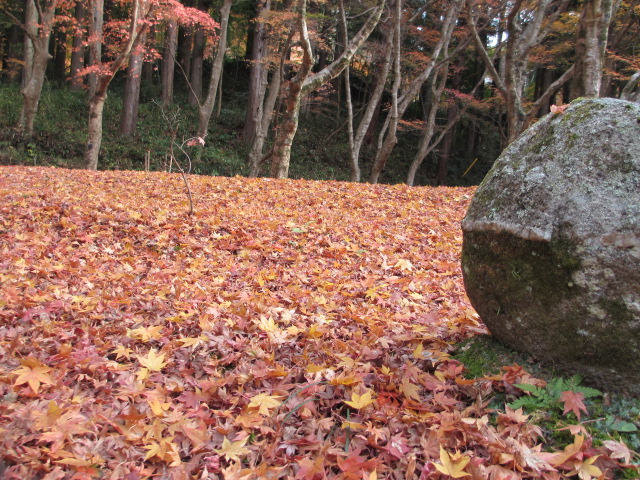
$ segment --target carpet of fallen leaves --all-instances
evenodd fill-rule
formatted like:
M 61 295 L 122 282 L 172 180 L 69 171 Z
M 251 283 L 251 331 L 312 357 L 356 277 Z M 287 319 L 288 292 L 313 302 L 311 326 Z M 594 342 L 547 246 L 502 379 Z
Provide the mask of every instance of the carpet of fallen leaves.
M 71 171 L 58 169 L 3 167 L 0 171 L 0 472 L 2 479 L 190 479 L 447 479 L 596 478 L 617 469 L 625 454 L 622 444 L 594 448 L 585 434 L 576 434 L 574 443 L 559 452 L 544 452 L 540 430 L 520 411 L 487 409 L 492 392 L 528 378 L 517 365 L 492 378 L 464 380 L 463 365 L 451 358 L 452 343 L 485 330 L 465 298 L 459 265 L 460 221 L 474 190 L 260 179 L 190 177 L 196 211 L 191 217 L 181 176 L 160 173 Z

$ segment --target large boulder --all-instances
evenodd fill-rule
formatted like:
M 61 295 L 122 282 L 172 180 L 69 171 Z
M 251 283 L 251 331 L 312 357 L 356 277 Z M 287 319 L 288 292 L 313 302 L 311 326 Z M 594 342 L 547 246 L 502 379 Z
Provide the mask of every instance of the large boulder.
M 466 290 L 471 302 L 494 337 L 515 349 L 527 352 L 570 373 L 579 373 L 601 388 L 640 395 L 640 104 L 612 99 L 583 99 L 573 102 L 564 112 L 548 115 L 524 133 L 504 151 L 478 189 L 462 223 L 463 239 L 462 265 Z

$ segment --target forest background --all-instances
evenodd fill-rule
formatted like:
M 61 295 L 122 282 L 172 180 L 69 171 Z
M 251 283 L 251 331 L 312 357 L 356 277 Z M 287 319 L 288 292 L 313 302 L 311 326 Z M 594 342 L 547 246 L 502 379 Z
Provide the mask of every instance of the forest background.
M 190 169 L 192 173 L 309 178 L 431 185 L 473 185 L 479 182 L 505 146 L 552 107 L 582 96 L 620 96 L 627 82 L 640 67 L 640 6 L 637 0 L 512 0 L 379 0 L 284 0 L 0 0 L 0 163 L 112 169 Z

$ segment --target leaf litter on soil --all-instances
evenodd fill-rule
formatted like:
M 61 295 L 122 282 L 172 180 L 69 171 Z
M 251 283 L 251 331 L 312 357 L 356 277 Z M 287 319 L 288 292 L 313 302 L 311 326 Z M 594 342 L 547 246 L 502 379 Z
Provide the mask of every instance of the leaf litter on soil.
M 577 440 L 571 452 L 543 453 L 539 431 L 521 411 L 494 412 L 487 407 L 493 391 L 505 382 L 504 378 L 463 379 L 464 366 L 449 356 L 455 342 L 486 331 L 465 297 L 459 263 L 461 236 L 459 224 L 474 191 L 470 188 L 434 188 L 246 178 L 190 177 L 196 214 L 187 216 L 188 202 L 180 176 L 163 173 L 75 171 L 43 168 L 3 167 L 0 173 L 0 471 L 6 479 L 163 478 L 415 479 L 446 478 L 554 478 L 618 468 L 608 451 Z M 509 370 L 509 383 L 516 383 L 528 375 Z

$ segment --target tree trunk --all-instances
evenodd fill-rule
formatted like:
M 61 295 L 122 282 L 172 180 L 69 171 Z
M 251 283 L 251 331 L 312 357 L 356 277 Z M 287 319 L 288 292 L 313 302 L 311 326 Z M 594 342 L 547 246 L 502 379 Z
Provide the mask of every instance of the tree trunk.
M 36 7 L 35 0 L 26 0 L 24 29 L 25 33 L 23 44 L 23 70 L 21 82 L 21 86 L 25 87 L 32 75 L 31 71 L 33 67 L 35 51 L 34 39 L 38 36 L 38 13 Z
M 203 29 L 200 27 L 195 30 L 191 62 L 190 82 L 191 86 L 189 98 L 189 103 L 192 105 L 199 105 L 202 98 L 203 84 L 203 65 L 204 59 L 205 37 Z
M 382 130 L 379 135 L 376 155 L 369 181 L 376 184 L 397 141 L 397 129 L 400 119 L 418 94 L 423 85 L 433 73 L 438 59 L 443 51 L 447 53 L 448 45 L 452 38 L 459 12 L 462 7 L 464 0 L 459 0 L 451 3 L 442 22 L 440 37 L 430 56 L 431 60 L 423 71 L 411 82 L 406 90 L 397 101 L 397 109 L 391 108 Z M 396 58 L 399 62 L 399 47 L 396 42 Z M 394 91 L 396 86 L 394 80 Z M 397 88 L 399 89 L 399 82 Z
M 56 7 L 56 0 L 47 0 L 38 13 L 37 9 L 34 18 L 29 11 L 25 27 L 25 33 L 33 50 L 26 53 L 24 68 L 23 87 L 21 91 L 23 98 L 23 103 L 18 123 L 18 129 L 28 136 L 32 136 L 34 132 L 34 123 L 37 112 L 45 77 L 47 64 L 51 56 L 49 52 L 49 45 Z M 33 0 L 29 1 L 35 10 Z
M 369 16 L 360 30 L 350 42 L 345 50 L 338 59 L 322 70 L 310 76 L 313 64 L 311 44 L 309 39 L 305 17 L 306 9 L 306 0 L 302 0 L 299 10 L 298 27 L 303 48 L 303 56 L 302 63 L 295 77 L 289 81 L 284 102 L 284 110 L 281 123 L 276 133 L 271 169 L 272 176 L 279 178 L 287 178 L 290 160 L 291 146 L 297 130 L 301 98 L 307 94 L 337 77 L 350 62 L 353 56 L 366 40 L 377 25 L 383 10 L 385 0 L 381 0 L 377 7 Z
M 178 54 L 178 61 L 186 81 L 188 80 L 188 76 L 191 69 L 191 54 L 193 42 L 193 32 L 191 27 L 180 26 L 178 34 L 178 44 L 177 48 Z
M 161 72 L 162 104 L 165 106 L 173 102 L 174 77 L 175 69 L 175 59 L 177 48 L 177 34 L 178 28 L 176 20 L 170 20 L 166 25 L 166 32 L 165 49 L 163 55 L 161 67 Z
M 224 0 L 221 12 L 220 27 L 218 45 L 211 72 L 207 96 L 205 100 L 199 107 L 199 117 L 198 136 L 202 138 L 206 137 L 211 116 L 215 105 L 219 82 L 220 82 L 227 43 L 228 21 L 233 0 Z
M 265 23 L 259 18 L 271 10 L 271 0 L 259 0 L 257 9 L 255 30 L 253 30 L 251 50 L 253 54 L 250 73 L 248 97 L 247 106 L 243 136 L 245 142 L 250 145 L 254 142 L 261 120 L 260 110 L 264 100 L 264 83 L 267 77 L 265 73 L 266 65 L 264 64 L 267 51 L 267 32 Z
M 86 14 L 85 4 L 84 0 L 79 0 L 76 2 L 75 13 L 75 19 L 77 24 L 77 28 L 73 36 L 73 37 L 70 72 L 70 81 L 71 89 L 77 91 L 82 90 L 83 86 L 83 78 L 78 76 L 77 73 L 84 68 L 85 49 L 84 44 L 85 33 L 82 27 L 83 26 Z
M 144 0 L 133 0 L 131 17 L 128 30 L 129 38 L 119 54 L 109 66 L 108 73 L 103 73 L 97 76 L 92 94 L 89 98 L 89 109 L 88 132 L 86 147 L 84 157 L 85 169 L 96 170 L 98 166 L 99 155 L 102 138 L 102 125 L 104 105 L 107 97 L 107 88 L 117 73 L 128 60 L 132 51 L 136 50 L 143 39 L 149 24 L 145 22 L 139 22 L 140 18 L 150 15 L 151 11 L 140 12 L 146 5 L 140 6 Z
M 609 26 L 613 12 L 613 0 L 585 0 L 581 14 L 580 23 L 576 45 L 576 70 L 571 89 L 572 99 L 580 97 L 599 97 L 602 80 L 603 64 L 607 42 Z
M 66 76 L 67 42 L 67 33 L 60 29 L 55 36 L 54 70 L 54 78 L 61 81 L 64 81 Z
M 88 135 L 84 158 L 85 162 L 85 168 L 91 170 L 97 170 L 102 137 L 102 123 L 104 106 L 107 95 L 108 82 L 101 91 L 103 92 L 99 92 L 96 83 L 96 93 L 90 98 L 89 103 Z
M 127 75 L 125 83 L 123 103 L 120 120 L 119 133 L 125 137 L 131 136 L 135 133 L 137 122 L 140 92 L 141 82 L 142 78 L 141 74 L 144 61 L 144 53 L 142 49 L 145 39 L 143 38 L 140 43 L 140 47 L 136 51 L 131 53 L 128 64 Z
M 441 186 L 447 185 L 447 181 L 448 167 L 455 135 L 455 126 L 458 113 L 458 106 L 454 101 L 453 105 L 448 108 L 447 115 L 447 124 L 451 125 L 441 143 L 440 154 L 438 160 L 438 166 L 436 174 L 436 185 Z
M 102 41 L 104 18 L 104 0 L 91 0 L 90 11 L 91 18 L 89 22 L 89 37 L 93 40 L 89 45 L 89 62 L 90 66 L 95 66 L 100 64 L 102 60 Z M 98 80 L 98 76 L 95 72 L 88 76 L 89 94 L 89 98 L 95 95 Z
M 394 38 L 394 29 L 386 33 L 385 46 L 381 56 L 382 62 L 377 72 L 375 85 L 362 118 L 355 133 L 353 129 L 353 108 L 351 96 L 350 79 L 349 70 L 345 68 L 345 88 L 347 105 L 350 177 L 352 181 L 359 182 L 361 179 L 361 171 L 359 163 L 360 152 L 363 144 L 370 133 L 372 138 L 381 107 L 381 100 L 389 71 L 391 62 L 391 53 L 393 48 Z M 346 16 L 344 12 L 343 4 L 341 1 L 342 17 L 342 36 L 346 43 L 347 33 Z

